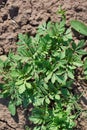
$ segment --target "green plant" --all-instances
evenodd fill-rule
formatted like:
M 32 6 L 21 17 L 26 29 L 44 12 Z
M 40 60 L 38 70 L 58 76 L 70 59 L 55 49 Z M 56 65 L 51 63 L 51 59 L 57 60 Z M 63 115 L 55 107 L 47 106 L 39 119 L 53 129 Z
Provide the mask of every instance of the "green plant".
M 86 79 L 87 81 L 87 56 L 84 62 L 84 79 Z
M 80 33 L 86 36 L 87 36 L 87 25 L 86 25 L 83 23 L 77 20 L 72 20 L 71 23 L 71 27 L 73 28 Z
M 80 41 L 77 46 L 72 39 L 71 30 L 69 29 L 66 30 L 65 25 L 65 19 L 58 23 L 53 23 L 49 22 L 39 26 L 37 33 L 35 37 L 31 37 L 27 35 L 19 34 L 19 38 L 17 54 L 10 53 L 6 61 L 1 61 L 0 64 L 0 72 L 3 77 L 5 83 L 3 84 L 1 93 L 2 97 L 9 97 L 10 99 L 9 106 L 8 106 L 10 111 L 12 115 L 15 115 L 16 111 L 16 107 L 20 105 L 23 105 L 23 107 L 27 107 L 30 104 L 34 105 L 33 106 L 32 114 L 29 118 L 30 122 L 31 120 L 35 125 L 34 130 L 69 130 L 73 129 L 74 126 L 75 128 L 75 121 L 76 115 L 75 111 L 77 102 L 75 97 L 72 92 L 72 86 L 75 79 L 75 70 L 79 67 L 83 67 L 82 55 L 86 54 L 86 53 L 82 48 L 86 42 L 82 41 Z

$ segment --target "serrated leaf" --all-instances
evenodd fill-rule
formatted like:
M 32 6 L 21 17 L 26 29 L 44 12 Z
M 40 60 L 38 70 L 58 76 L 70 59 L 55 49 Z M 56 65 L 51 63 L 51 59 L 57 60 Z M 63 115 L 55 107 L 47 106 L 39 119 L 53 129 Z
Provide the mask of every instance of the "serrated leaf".
M 85 44 L 84 40 L 80 40 L 82 41 L 79 41 L 78 46 L 77 44 L 76 50 L 82 49 L 82 48 Z
M 80 50 L 76 51 L 79 55 L 86 55 L 87 53 L 85 50 Z
M 20 41 L 18 42 L 16 43 L 20 45 L 21 45 L 25 43 L 24 39 L 24 35 L 20 33 L 19 35 L 18 33 L 18 37 Z
M 66 21 L 64 18 L 60 23 L 60 25 L 59 23 L 60 28 L 65 27 Z
M 41 26 L 40 24 L 37 31 L 39 35 L 44 35 L 46 33 L 47 29 L 47 27 L 46 29 L 47 25 L 45 21 Z
M 71 30 L 69 29 L 68 28 L 64 36 L 63 37 L 64 42 L 65 41 L 73 39 L 72 38 Z

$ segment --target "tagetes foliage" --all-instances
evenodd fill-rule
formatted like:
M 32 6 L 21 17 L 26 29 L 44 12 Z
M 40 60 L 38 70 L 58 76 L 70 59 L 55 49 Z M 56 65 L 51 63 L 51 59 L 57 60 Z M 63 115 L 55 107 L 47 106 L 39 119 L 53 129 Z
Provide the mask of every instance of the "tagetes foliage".
M 10 53 L 6 61 L 1 61 L 0 64 L 0 73 L 3 77 L 5 84 L 3 84 L 1 93 L 2 97 L 9 97 L 10 99 L 9 106 L 8 106 L 10 111 L 12 115 L 16 115 L 16 107 L 22 105 L 26 107 L 30 104 L 34 105 L 33 106 L 32 114 L 29 118 L 30 122 L 31 121 L 35 124 L 33 130 L 69 130 L 73 129 L 74 126 L 75 128 L 75 121 L 76 115 L 74 111 L 75 110 L 75 106 L 77 102 L 75 97 L 72 92 L 72 85 L 75 79 L 75 70 L 79 67 L 83 67 L 82 55 L 86 54 L 86 53 L 82 48 L 84 45 L 84 41 L 80 41 L 77 46 L 72 38 L 71 30 L 69 29 L 65 30 L 65 20 L 63 20 L 59 23 L 53 23 L 49 22 L 39 26 L 36 34 L 35 37 L 30 37 L 27 35 L 23 34 L 19 34 L 19 38 L 17 54 Z

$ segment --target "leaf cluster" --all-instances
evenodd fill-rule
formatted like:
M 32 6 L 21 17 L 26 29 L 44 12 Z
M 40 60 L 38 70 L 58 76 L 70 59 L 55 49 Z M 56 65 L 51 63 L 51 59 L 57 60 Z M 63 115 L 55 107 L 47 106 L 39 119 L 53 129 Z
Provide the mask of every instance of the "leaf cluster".
M 77 46 L 76 43 L 72 40 L 72 36 L 70 28 L 66 30 L 65 25 L 65 19 L 58 23 L 53 23 L 49 22 L 39 26 L 35 37 L 31 37 L 26 34 L 19 34 L 19 37 L 17 54 L 9 53 L 8 57 L 6 61 L 0 61 L 0 74 L 3 75 L 3 79 L 5 83 L 3 84 L 1 93 L 2 97 L 10 97 L 9 107 L 9 111 L 10 109 L 12 115 L 15 115 L 16 111 L 16 107 L 21 105 L 24 107 L 28 107 L 29 103 L 33 105 L 32 115 L 29 118 L 30 122 L 31 120 L 35 125 L 34 130 L 54 130 L 52 129 L 59 130 L 71 130 L 75 125 L 74 118 L 75 120 L 76 115 L 74 111 L 75 109 L 76 99 L 72 92 L 72 87 L 73 83 L 75 80 L 75 70 L 79 67 L 83 67 L 82 55 L 86 54 L 86 52 L 81 48 L 83 47 L 85 42 L 84 41 L 80 41 Z

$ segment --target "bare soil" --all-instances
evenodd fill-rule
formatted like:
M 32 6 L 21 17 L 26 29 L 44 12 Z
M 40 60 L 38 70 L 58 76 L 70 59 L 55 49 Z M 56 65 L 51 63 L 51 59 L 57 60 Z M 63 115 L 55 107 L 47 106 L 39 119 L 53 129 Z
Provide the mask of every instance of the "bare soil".
M 44 21 L 47 22 L 50 20 L 55 22 L 60 20 L 60 15 L 56 14 L 57 11 L 59 6 L 63 6 L 61 7 L 66 10 L 67 25 L 69 26 L 69 23 L 71 19 L 78 19 L 86 23 L 87 25 L 87 0 L 0 0 L 0 54 L 1 56 L 6 55 L 8 54 L 10 50 L 15 51 L 16 51 L 16 43 L 18 39 L 17 37 L 19 33 L 27 33 L 30 35 L 35 35 L 38 25 L 44 22 Z M 29 111 L 23 110 L 20 107 L 18 110 L 18 115 L 17 115 L 14 117 L 11 116 L 9 112 L 7 107 L 8 103 L 8 99 L 4 100 L 5 99 L 0 99 L 0 130 L 14 130 L 12 129 L 19 130 L 23 130 L 25 129 L 25 125 L 28 124 L 29 125 L 28 117 Z M 77 83 L 76 85 L 79 93 L 84 93 L 83 96 L 80 101 L 81 105 L 84 110 L 87 110 L 87 85 L 85 85 L 83 84 L 82 86 Z M 87 120 L 85 116 L 85 114 L 82 114 L 78 120 L 78 125 L 77 130 L 87 130 Z

